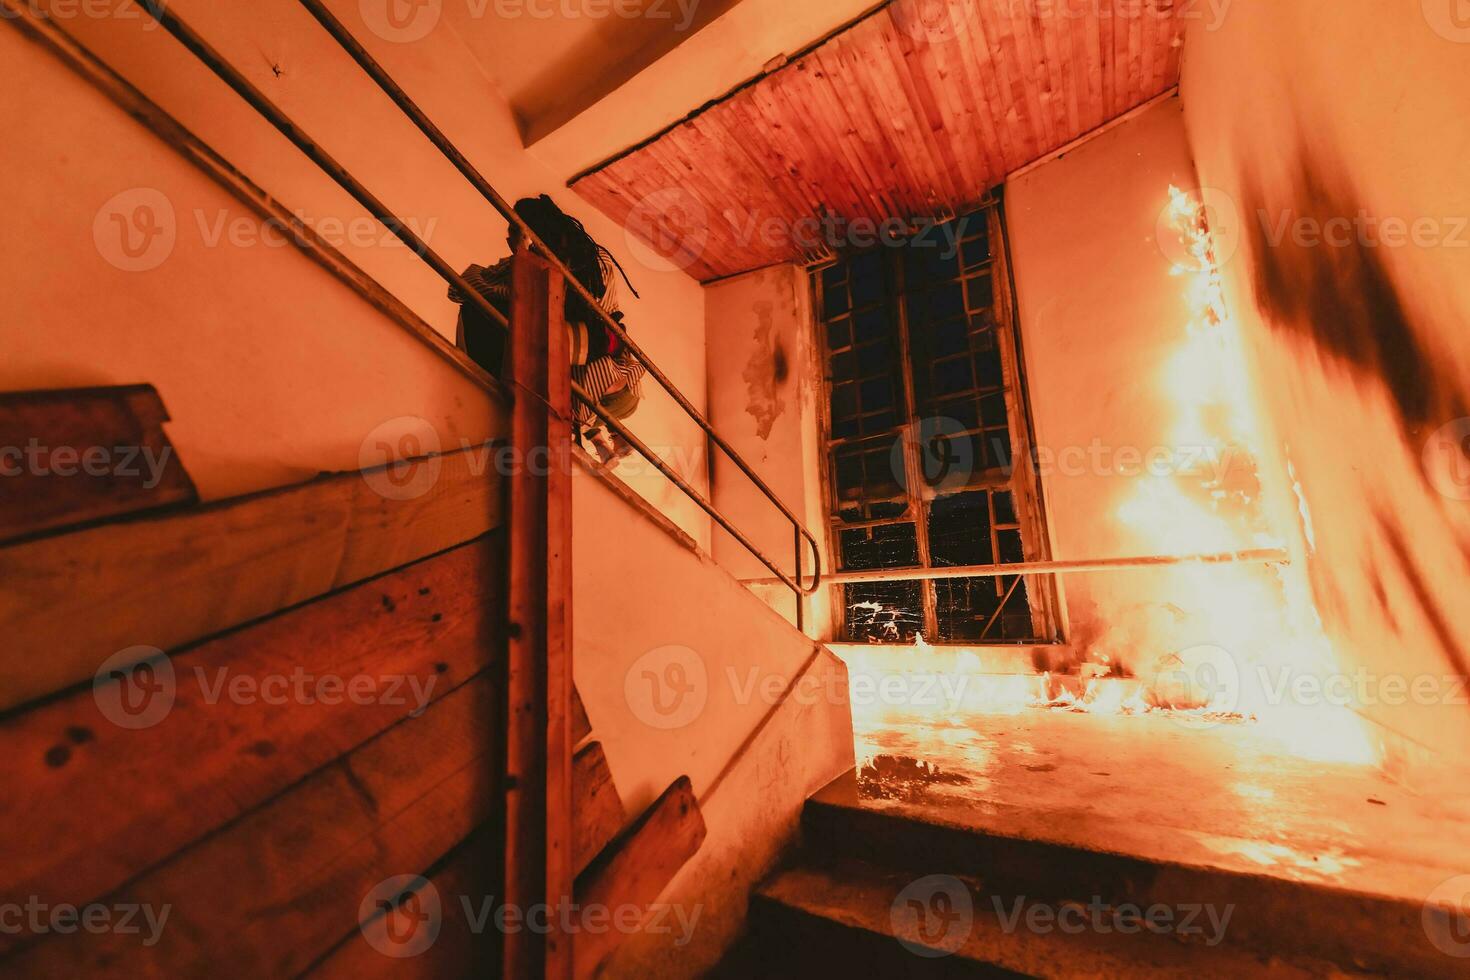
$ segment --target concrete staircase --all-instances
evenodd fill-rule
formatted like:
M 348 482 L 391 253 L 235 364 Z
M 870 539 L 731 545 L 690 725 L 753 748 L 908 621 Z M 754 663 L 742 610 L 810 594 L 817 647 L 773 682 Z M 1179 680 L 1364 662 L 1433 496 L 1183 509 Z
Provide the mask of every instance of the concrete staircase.
M 982 807 L 966 812 L 860 796 L 855 777 L 848 774 L 810 800 L 803 814 L 805 845 L 794 864 L 767 880 L 752 900 L 749 936 L 726 964 L 722 976 L 800 977 L 838 975 L 847 970 L 875 977 L 1229 977 L 1468 976 L 1470 960 L 1448 957 L 1427 939 L 1423 900 L 1351 892 L 1324 884 L 1244 872 L 1230 866 L 1130 856 L 1068 843 L 1035 815 L 1028 830 L 1021 815 Z M 1153 928 L 1130 907 L 1152 914 Z

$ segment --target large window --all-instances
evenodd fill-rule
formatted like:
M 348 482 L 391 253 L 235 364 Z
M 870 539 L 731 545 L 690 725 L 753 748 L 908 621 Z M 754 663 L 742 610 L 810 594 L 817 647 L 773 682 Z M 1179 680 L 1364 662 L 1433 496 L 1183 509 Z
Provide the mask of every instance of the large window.
M 841 571 L 899 570 L 1013 563 L 1045 557 L 1035 476 L 1029 465 L 1029 434 L 1003 243 L 999 203 L 932 228 L 902 244 L 849 255 L 813 274 L 816 308 L 825 345 L 829 396 L 826 433 L 834 549 Z M 842 586 L 843 638 L 857 642 L 911 642 L 917 634 L 935 643 L 1041 641 L 1053 638 L 1053 584 L 1044 577 L 990 576 L 932 581 L 865 581 Z

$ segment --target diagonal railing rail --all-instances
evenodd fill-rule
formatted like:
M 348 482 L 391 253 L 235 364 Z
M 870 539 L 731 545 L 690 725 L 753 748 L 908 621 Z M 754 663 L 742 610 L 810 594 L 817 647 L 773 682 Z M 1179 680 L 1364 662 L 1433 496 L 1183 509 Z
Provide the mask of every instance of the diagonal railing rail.
M 645 445 L 607 415 L 583 391 L 576 394 L 606 424 L 621 435 L 733 537 L 767 567 L 796 595 L 798 629 L 804 628 L 802 596 L 815 594 L 822 583 L 821 549 L 815 537 L 804 527 L 803 523 L 631 337 L 617 320 L 602 309 L 598 299 L 539 237 L 503 197 L 321 0 L 298 0 L 374 82 L 508 222 L 515 226 L 535 250 L 566 278 L 567 283 L 601 319 L 604 326 L 620 340 L 687 415 L 793 526 L 796 542 L 794 576 L 789 577 L 694 488 Z M 803 543 L 811 549 L 811 583 L 803 583 Z

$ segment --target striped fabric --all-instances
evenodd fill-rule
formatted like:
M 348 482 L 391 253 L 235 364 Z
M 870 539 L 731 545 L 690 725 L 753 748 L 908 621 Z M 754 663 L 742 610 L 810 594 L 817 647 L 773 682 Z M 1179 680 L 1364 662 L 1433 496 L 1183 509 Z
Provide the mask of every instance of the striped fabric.
M 646 373 L 645 367 L 625 351 L 621 354 L 597 358 L 587 366 L 574 366 L 571 372 L 573 379 L 596 400 L 606 413 L 620 422 L 631 416 L 642 399 L 641 382 Z M 576 420 L 585 427 L 592 428 L 601 424 L 590 408 L 576 398 L 574 408 Z

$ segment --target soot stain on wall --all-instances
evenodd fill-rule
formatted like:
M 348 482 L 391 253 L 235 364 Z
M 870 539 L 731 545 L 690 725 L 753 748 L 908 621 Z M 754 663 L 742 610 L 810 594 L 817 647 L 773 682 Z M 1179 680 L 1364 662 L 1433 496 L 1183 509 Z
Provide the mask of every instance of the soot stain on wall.
M 790 361 L 775 325 L 775 307 L 773 301 L 763 300 L 754 304 L 753 309 L 757 322 L 752 353 L 742 375 L 747 387 L 747 413 L 756 421 L 758 438 L 768 440 L 776 421 L 783 413 L 785 406 L 782 389 L 790 374 Z
M 1283 200 L 1269 200 L 1258 173 L 1248 171 L 1242 181 L 1244 220 L 1251 246 L 1254 299 L 1268 328 L 1308 338 L 1325 356 L 1349 367 L 1361 384 L 1382 384 L 1396 408 L 1398 427 L 1407 445 L 1419 444 L 1440 423 L 1468 414 L 1462 387 L 1451 366 L 1436 359 L 1424 337 L 1432 335 L 1428 325 L 1415 325 L 1402 288 L 1388 262 L 1385 242 L 1368 240 L 1356 228 L 1345 236 L 1308 242 L 1293 237 L 1291 223 L 1306 217 L 1320 231 L 1370 213 L 1341 166 L 1320 161 L 1303 147 L 1298 149 L 1295 170 Z M 1428 584 L 1428 576 L 1413 552 L 1401 515 L 1380 504 L 1371 507 L 1372 525 L 1360 529 L 1362 534 L 1376 533 L 1393 558 L 1386 568 L 1398 571 L 1449 663 L 1462 674 L 1470 674 L 1470 657 Z M 1345 570 L 1313 562 L 1309 579 L 1320 611 L 1331 619 L 1351 619 L 1356 612 L 1339 580 Z M 1367 569 L 1367 583 L 1386 620 L 1396 632 L 1401 624 L 1379 569 Z M 1419 473 L 1431 495 L 1428 473 Z
M 1342 228 L 1341 222 L 1369 214 L 1346 176 L 1331 176 L 1300 149 L 1287 207 L 1271 206 L 1255 173 L 1243 179 L 1245 221 L 1255 260 L 1253 283 L 1257 305 L 1271 327 L 1305 335 L 1324 353 L 1348 365 L 1362 378 L 1381 380 L 1397 405 L 1403 432 L 1411 438 L 1421 435 L 1429 423 L 1464 412 L 1453 378 L 1443 376 L 1413 323 L 1386 259 L 1384 242 L 1370 243 L 1357 231 L 1313 244 L 1294 238 L 1290 226 L 1299 219 L 1310 219 L 1316 229 Z

